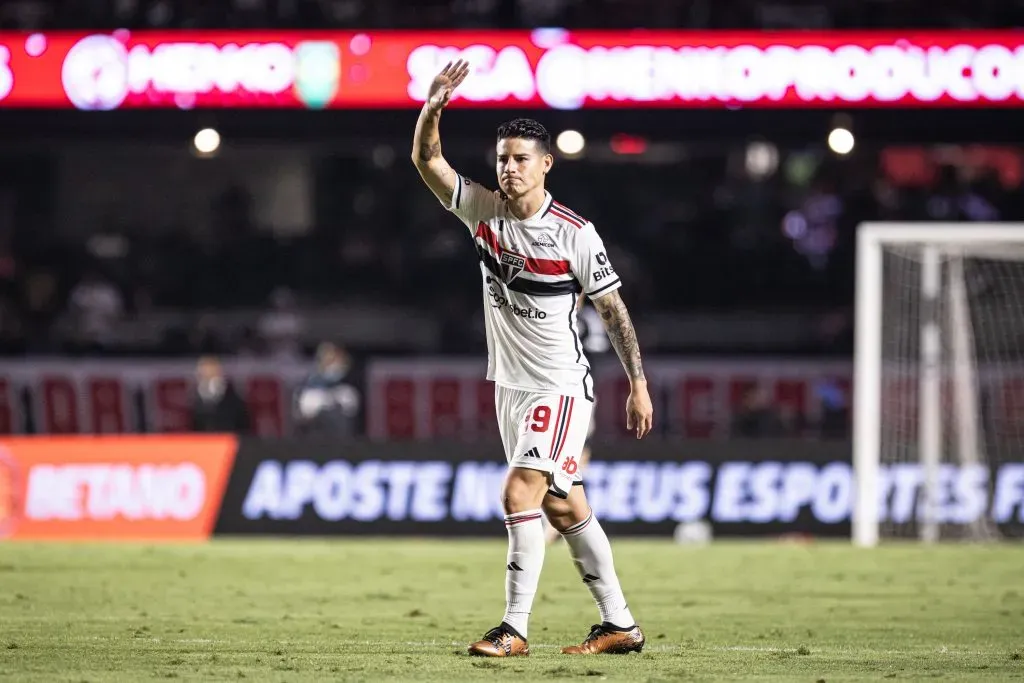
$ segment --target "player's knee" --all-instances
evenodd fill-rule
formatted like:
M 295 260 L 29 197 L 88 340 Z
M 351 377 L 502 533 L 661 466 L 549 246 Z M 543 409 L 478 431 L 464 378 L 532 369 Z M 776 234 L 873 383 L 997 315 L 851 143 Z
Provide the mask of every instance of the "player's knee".
M 559 531 L 563 531 L 578 524 L 586 519 L 591 513 L 591 509 L 582 486 L 574 485 L 567 499 L 559 499 L 552 496 L 546 496 L 544 503 L 544 511 L 552 526 Z
M 522 468 L 511 468 L 506 477 L 502 491 L 502 506 L 505 513 L 510 514 L 540 508 L 547 488 L 547 476 L 544 472 Z
M 568 500 L 558 498 L 548 494 L 544 499 L 542 507 L 548 520 L 552 526 L 559 531 L 563 531 L 573 525 L 573 509 Z

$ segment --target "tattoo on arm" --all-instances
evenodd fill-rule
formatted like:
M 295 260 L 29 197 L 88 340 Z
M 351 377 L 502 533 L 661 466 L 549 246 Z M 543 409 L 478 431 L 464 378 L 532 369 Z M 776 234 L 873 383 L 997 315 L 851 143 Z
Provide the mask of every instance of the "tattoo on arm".
M 424 107 L 419 116 L 415 130 L 413 144 L 413 160 L 424 181 L 435 195 L 447 203 L 452 201 L 456 179 L 454 172 L 442 157 L 439 127 L 439 114 Z
M 600 315 L 608 335 L 609 339 L 630 379 L 645 379 L 639 347 L 634 327 L 625 305 L 617 291 L 598 299 L 593 302 Z
M 428 162 L 433 159 L 439 157 L 441 153 L 440 140 L 432 142 L 422 141 L 419 146 L 419 159 L 424 162 Z

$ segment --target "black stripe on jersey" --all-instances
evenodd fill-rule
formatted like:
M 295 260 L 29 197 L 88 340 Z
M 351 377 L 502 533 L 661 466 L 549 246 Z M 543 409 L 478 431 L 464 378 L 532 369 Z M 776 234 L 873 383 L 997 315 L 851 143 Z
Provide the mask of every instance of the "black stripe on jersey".
M 543 212 L 540 217 L 541 218 L 547 215 L 549 211 L 550 211 L 554 201 L 550 194 L 547 199 L 547 203 L 545 208 Z
M 580 284 L 574 279 L 552 282 L 543 282 L 517 277 L 505 286 L 510 290 L 536 296 L 553 296 L 578 293 L 582 291 Z M 495 277 L 504 282 L 504 274 L 493 256 L 482 245 L 477 244 L 478 255 L 481 262 Z
M 560 410 L 557 417 L 558 423 L 556 427 L 556 432 L 549 457 L 551 459 L 556 459 L 559 447 L 564 437 L 564 433 L 568 424 L 570 410 L 569 409 L 571 397 L 562 397 L 560 400 Z
M 570 331 L 573 337 L 574 345 L 577 355 L 577 364 L 581 364 L 582 356 L 582 352 L 578 334 L 573 325 L 576 312 L 577 299 L 575 295 L 572 298 L 572 305 L 569 312 L 568 320 Z M 594 400 L 592 392 L 588 388 L 588 378 L 590 378 L 590 369 L 585 367 L 586 372 L 583 381 L 584 398 L 592 403 Z
M 543 282 L 517 277 L 506 285 L 508 289 L 529 295 L 540 296 L 574 295 L 582 291 L 578 282 L 575 279 L 556 282 Z
M 573 211 L 567 207 L 563 205 L 554 206 L 554 210 L 567 216 L 585 225 L 588 221 L 584 218 Z
M 611 282 L 592 292 L 587 293 L 587 296 L 591 297 L 602 292 L 620 282 L 620 279 L 616 278 L 615 280 Z
M 456 173 L 456 182 L 454 206 L 457 210 L 461 207 L 459 205 L 461 197 L 461 189 L 463 182 L 463 178 Z

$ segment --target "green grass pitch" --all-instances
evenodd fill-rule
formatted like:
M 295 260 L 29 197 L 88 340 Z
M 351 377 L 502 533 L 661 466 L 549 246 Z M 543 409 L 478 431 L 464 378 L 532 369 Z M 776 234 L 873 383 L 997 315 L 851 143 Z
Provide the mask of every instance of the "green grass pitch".
M 746 680 L 826 682 L 862 680 L 1024 680 L 1024 548 L 1017 546 L 889 546 L 865 552 L 844 544 L 718 543 L 696 549 L 664 542 L 613 539 L 620 574 L 629 601 L 649 640 L 642 655 L 573 658 L 560 654 L 557 647 L 583 639 L 597 612 L 562 543 L 549 548 L 530 627 L 531 657 L 506 660 L 469 658 L 464 646 L 499 620 L 503 610 L 504 540 L 265 540 L 217 540 L 205 545 L 0 544 L 0 680 L 33 681 L 257 680 L 262 681 L 490 681 L 617 680 L 621 681 Z

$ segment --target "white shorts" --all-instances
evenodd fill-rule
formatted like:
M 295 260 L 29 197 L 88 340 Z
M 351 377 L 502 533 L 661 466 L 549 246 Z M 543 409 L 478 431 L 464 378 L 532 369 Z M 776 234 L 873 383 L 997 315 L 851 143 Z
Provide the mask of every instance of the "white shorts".
M 500 434 L 509 466 L 539 470 L 550 474 L 549 492 L 560 498 L 566 498 L 573 483 L 583 482 L 580 459 L 590 428 L 594 404 L 584 398 L 537 393 L 496 386 L 495 404 Z

